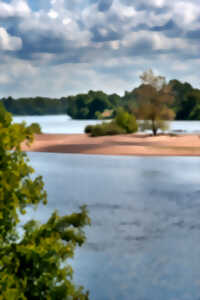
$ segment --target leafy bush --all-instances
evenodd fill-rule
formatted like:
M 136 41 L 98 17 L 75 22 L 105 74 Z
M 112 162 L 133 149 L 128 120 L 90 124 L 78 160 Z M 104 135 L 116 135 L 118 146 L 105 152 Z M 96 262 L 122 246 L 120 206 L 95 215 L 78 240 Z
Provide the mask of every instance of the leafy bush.
M 132 133 L 137 131 L 138 130 L 138 126 L 135 117 L 122 109 L 119 109 L 114 120 L 108 123 L 103 122 L 105 123 L 94 125 L 95 126 L 89 125 L 85 128 L 85 133 L 89 134 L 93 137 L 99 136 L 110 135 L 115 135 L 119 134 Z
M 134 115 L 130 114 L 122 109 L 121 107 L 117 112 L 115 119 L 116 123 L 122 128 L 127 132 L 125 133 L 130 133 L 137 132 L 138 128 L 138 126 L 135 118 Z
M 92 137 L 101 136 L 106 135 L 104 129 L 104 125 L 102 124 L 98 124 L 93 126 L 92 127 L 90 134 Z
M 124 134 L 126 133 L 124 129 L 119 126 L 115 121 L 110 122 L 112 123 L 105 123 L 104 129 L 107 135 L 111 135 Z
M 92 126 L 91 135 L 93 137 L 99 136 L 112 135 L 122 134 L 126 133 L 124 129 L 117 125 L 115 121 L 110 122 L 112 123 L 105 123 L 99 124 Z
M 37 134 L 42 134 L 42 130 L 40 125 L 37 123 L 33 123 L 29 126 L 32 131 Z
M 91 125 L 87 125 L 84 130 L 84 131 L 86 134 L 90 134 L 92 131 L 93 126 Z

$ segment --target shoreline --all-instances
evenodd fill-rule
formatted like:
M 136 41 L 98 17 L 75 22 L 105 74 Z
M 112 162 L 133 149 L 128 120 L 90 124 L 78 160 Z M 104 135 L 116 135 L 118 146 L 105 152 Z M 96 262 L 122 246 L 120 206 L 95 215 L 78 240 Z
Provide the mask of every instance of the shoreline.
M 89 137 L 85 134 L 46 134 L 36 135 L 33 144 L 29 147 L 24 143 L 22 143 L 22 150 L 29 152 L 65 153 L 89 154 L 102 155 L 147 156 L 200 156 L 200 135 L 196 134 L 185 134 L 175 135 L 163 134 L 156 136 L 138 133 L 136 134 L 129 134 L 110 136 L 94 137 L 96 138 Z

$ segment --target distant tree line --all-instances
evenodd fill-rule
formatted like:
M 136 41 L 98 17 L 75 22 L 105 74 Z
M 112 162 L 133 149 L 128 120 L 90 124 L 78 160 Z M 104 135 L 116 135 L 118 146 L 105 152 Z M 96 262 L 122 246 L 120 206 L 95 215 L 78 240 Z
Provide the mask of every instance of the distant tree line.
M 3 98 L 1 99 L 3 104 L 7 111 L 13 114 L 14 115 L 47 115 L 62 114 L 66 114 L 67 107 L 67 103 L 66 98 L 56 99 L 49 98 L 45 97 L 25 98 L 21 98 L 15 99 L 11 97 L 7 97 L 9 98 Z
M 45 97 L 23 98 L 15 99 L 11 97 L 1 99 L 7 111 L 11 112 L 14 115 L 41 115 L 62 114 L 66 114 L 66 113 L 74 119 L 83 119 L 114 118 L 119 107 L 123 107 L 127 112 L 133 112 L 136 104 L 140 95 L 145 93 L 144 89 L 147 89 L 143 83 L 140 86 L 129 92 L 127 90 L 122 97 L 116 94 L 109 95 L 101 91 L 90 91 L 87 93 L 80 94 L 73 96 L 63 97 L 59 99 L 54 99 Z M 200 120 L 200 89 L 195 89 L 188 82 L 183 83 L 175 79 L 168 82 L 169 87 L 170 86 L 171 93 L 174 99 L 170 106 L 176 115 L 175 120 Z
M 172 103 L 168 106 L 174 111 L 175 115 L 175 120 L 200 120 L 200 89 L 195 89 L 188 82 L 183 83 L 175 79 L 169 81 L 168 86 L 170 88 L 173 99 Z M 127 111 L 132 112 L 134 109 L 141 94 L 145 94 L 146 86 L 142 84 L 130 92 L 125 92 L 124 96 L 121 98 L 121 102 Z

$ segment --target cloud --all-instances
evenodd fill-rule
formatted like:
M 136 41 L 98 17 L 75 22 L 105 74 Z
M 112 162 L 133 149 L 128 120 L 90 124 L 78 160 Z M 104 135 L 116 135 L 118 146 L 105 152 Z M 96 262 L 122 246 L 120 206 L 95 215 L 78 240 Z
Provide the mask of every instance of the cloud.
M 193 83 L 198 82 L 198 74 L 200 45 L 199 41 L 200 31 L 200 19 L 199 2 L 195 0 L 179 0 L 175 1 L 159 0 L 70 0 L 40 0 L 36 1 L 14 0 L 7 2 L 0 0 L 0 61 L 5 59 L 5 76 L 0 78 L 1 90 L 6 91 L 8 87 L 7 81 L 11 80 L 13 87 L 22 77 L 13 78 L 7 71 L 10 66 L 10 60 L 16 67 L 15 73 L 18 74 L 17 69 L 21 70 L 25 63 L 32 67 L 23 69 L 26 75 L 23 79 L 26 85 L 20 83 L 15 90 L 16 93 L 35 93 L 33 87 L 42 94 L 49 93 L 48 82 L 56 88 L 54 94 L 70 93 L 93 88 L 103 89 L 122 93 L 124 89 L 131 88 L 132 84 L 138 83 L 138 73 L 148 68 L 155 68 L 163 75 L 168 77 L 193 78 Z M 1 86 L 5 82 L 5 89 Z M 9 91 L 12 89 L 10 82 Z
M 114 0 L 99 0 L 98 5 L 98 10 L 102 12 L 109 10 L 112 5 L 113 1 Z
M 29 16 L 31 11 L 26 1 L 24 0 L 14 0 L 9 3 L 6 3 L 2 1 L 0 1 L 0 18 L 18 17 L 25 17 Z
M 9 51 L 14 51 L 18 50 L 22 48 L 22 40 L 18 37 L 10 36 L 7 32 L 5 28 L 1 27 L 0 28 L 0 50 Z

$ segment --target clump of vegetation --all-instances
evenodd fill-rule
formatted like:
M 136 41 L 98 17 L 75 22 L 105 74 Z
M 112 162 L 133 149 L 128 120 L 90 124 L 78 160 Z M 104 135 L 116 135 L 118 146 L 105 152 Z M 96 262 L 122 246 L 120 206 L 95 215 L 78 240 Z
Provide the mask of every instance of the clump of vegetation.
M 84 130 L 86 134 L 90 134 L 91 133 L 94 126 L 92 125 L 88 125 L 84 128 L 86 129 Z
M 0 292 L 0 299 L 7 300 L 20 300 L 39 299 L 44 300 L 57 299 L 88 300 L 88 293 L 83 291 L 83 288 L 75 286 L 72 280 L 73 270 L 66 262 L 67 259 L 73 257 L 76 246 L 81 246 L 85 240 L 85 236 L 83 230 L 84 226 L 90 224 L 90 220 L 88 216 L 86 208 L 82 207 L 80 212 L 60 217 L 57 212 L 54 212 L 47 222 L 41 225 L 33 219 L 23 226 L 23 232 L 19 236 L 18 232 L 20 217 L 25 214 L 27 207 L 36 207 L 40 203 L 47 204 L 47 197 L 41 175 L 33 179 L 31 175 L 34 171 L 28 164 L 28 159 L 25 153 L 21 151 L 21 143 L 26 139 L 28 143 L 33 141 L 33 130 L 30 126 L 26 127 L 25 123 L 19 124 L 13 124 L 11 115 L 0 105 L 0 202 Z
M 100 136 L 111 135 L 115 135 L 122 134 L 126 133 L 124 129 L 119 126 L 113 121 L 109 123 L 105 123 L 99 124 L 92 126 L 92 128 L 90 132 L 90 136 L 95 137 Z
M 36 123 L 33 123 L 29 126 L 31 130 L 33 130 L 34 133 L 38 134 L 42 134 L 42 130 L 40 124 Z
M 90 125 L 86 126 L 85 131 L 85 133 L 90 134 L 90 136 L 94 137 L 98 136 L 111 135 L 115 135 L 129 133 L 133 133 L 137 131 L 138 129 L 137 123 L 135 117 L 127 112 L 120 108 L 117 112 L 115 119 L 110 122 L 104 122 L 101 124 L 94 125 Z
M 119 108 L 116 115 L 115 120 L 116 124 L 120 127 L 124 129 L 126 133 L 133 133 L 138 131 L 138 127 L 135 116 L 134 115 L 129 113 L 123 109 L 121 108 Z

